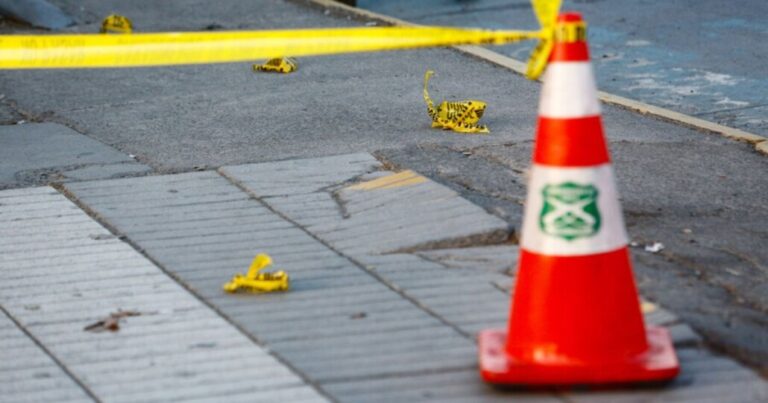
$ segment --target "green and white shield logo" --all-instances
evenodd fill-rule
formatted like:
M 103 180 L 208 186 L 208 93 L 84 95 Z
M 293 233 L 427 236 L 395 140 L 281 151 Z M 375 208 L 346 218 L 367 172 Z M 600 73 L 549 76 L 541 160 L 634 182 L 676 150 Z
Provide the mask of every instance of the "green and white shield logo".
M 601 218 L 597 204 L 598 189 L 591 184 L 583 185 L 572 182 L 565 182 L 557 185 L 547 185 L 543 188 L 542 193 L 544 202 L 539 218 L 539 226 L 544 233 L 562 238 L 569 241 L 579 238 L 592 236 L 598 232 L 601 222 Z

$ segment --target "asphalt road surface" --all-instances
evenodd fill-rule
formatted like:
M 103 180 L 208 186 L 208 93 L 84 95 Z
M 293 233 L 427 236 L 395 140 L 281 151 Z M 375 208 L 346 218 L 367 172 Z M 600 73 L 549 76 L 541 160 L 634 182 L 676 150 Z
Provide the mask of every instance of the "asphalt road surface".
M 670 109 L 761 135 L 768 135 L 768 75 L 765 68 L 768 43 L 765 39 L 768 35 L 768 2 L 757 0 L 730 1 L 724 0 L 680 0 L 676 1 L 646 0 L 565 0 L 562 9 L 580 11 L 589 24 L 589 39 L 599 87 L 605 91 Z M 357 6 L 420 24 L 434 25 L 470 26 L 502 29 L 535 29 L 537 25 L 528 0 L 358 0 Z M 532 44 L 494 49 L 519 60 L 527 60 Z

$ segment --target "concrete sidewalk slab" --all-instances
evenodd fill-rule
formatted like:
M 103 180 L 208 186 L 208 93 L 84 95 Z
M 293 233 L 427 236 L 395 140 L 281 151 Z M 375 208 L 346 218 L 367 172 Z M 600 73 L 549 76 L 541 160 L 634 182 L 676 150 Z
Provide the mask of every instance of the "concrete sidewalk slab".
M 462 336 L 440 322 L 301 229 L 280 217 L 224 178 L 211 172 L 160 177 L 168 182 L 164 188 L 159 178 L 140 178 L 102 182 L 103 187 L 96 182 L 67 185 L 67 189 L 170 272 L 231 319 L 286 358 L 309 378 L 321 383 L 327 380 L 391 375 L 406 371 L 431 371 L 464 366 L 466 354 L 473 354 L 474 346 Z M 225 294 L 220 288 L 234 273 L 243 272 L 257 252 L 268 252 L 273 258 L 277 268 L 285 268 L 292 277 L 291 292 L 251 296 Z M 439 348 L 413 344 L 423 339 L 423 327 L 433 328 L 434 337 L 442 340 Z M 216 205 L 216 194 L 220 199 L 244 202 L 238 207 L 229 206 L 226 210 L 204 209 Z M 192 220 L 205 220 L 203 226 L 192 229 L 179 216 Z M 339 347 L 357 345 L 355 354 L 338 354 Z M 125 192 L 130 188 L 145 188 L 139 196 Z M 231 216 L 240 219 L 233 233 L 226 234 L 232 227 Z M 322 177 L 318 176 L 317 187 L 324 187 Z M 198 191 L 203 192 L 200 204 L 196 203 Z M 380 340 L 383 334 L 391 335 L 390 340 Z M 371 160 L 369 155 L 363 165 L 368 166 Z M 149 187 L 141 186 L 144 181 L 151 182 Z M 345 165 L 354 165 L 354 161 L 348 160 Z M 110 189 L 118 195 L 106 194 Z
M 82 211 L 69 208 L 75 205 L 50 187 L 0 191 L 0 218 L 3 228 L 25 235 L 1 237 L 0 242 L 0 307 L 14 323 L 0 315 L 0 329 L 16 335 L 1 338 L 2 355 L 9 353 L 10 344 L 21 343 L 14 350 L 15 358 L 0 359 L 0 388 L 3 399 L 14 396 L 27 401 L 62 401 L 68 399 L 107 401 L 183 401 L 246 398 L 250 401 L 272 402 L 281 400 L 318 402 L 327 400 L 287 367 L 192 295 L 129 245 L 113 236 L 103 227 Z M 137 312 L 141 315 L 123 319 L 118 332 L 84 332 L 84 327 L 120 310 Z M 26 239 L 32 229 L 46 238 L 34 248 Z M 21 366 L 7 371 L 2 369 L 12 364 Z M 35 344 L 46 348 L 42 352 Z
M 291 363 L 306 376 L 322 385 L 359 379 L 374 379 L 435 372 L 465 371 L 473 368 L 476 349 L 472 337 L 459 331 L 370 272 L 289 220 L 277 219 L 271 208 L 222 177 L 210 172 L 201 173 L 68 184 L 68 191 L 199 295 Z M 267 189 L 281 199 L 306 196 L 322 191 L 330 198 L 329 189 L 359 177 L 366 179 L 389 174 L 374 172 L 382 167 L 369 154 L 283 162 L 272 165 L 242 167 L 272 180 L 259 184 L 259 190 Z M 223 294 L 220 287 L 233 273 L 244 271 L 254 254 L 260 251 L 270 253 L 277 267 L 288 271 L 292 279 L 291 292 L 251 296 Z M 507 231 L 507 225 L 434 183 L 429 183 L 431 191 L 424 191 L 424 197 L 432 193 L 436 200 L 447 199 L 459 206 L 453 208 L 482 224 L 450 232 L 424 231 L 410 234 L 403 246 L 417 245 L 442 239 L 476 235 L 488 230 L 488 223 L 494 223 L 494 230 Z M 204 210 L 204 206 L 216 206 L 216 196 L 234 202 L 244 202 L 236 208 Z M 181 217 L 200 222 L 202 226 L 191 227 Z M 241 220 L 232 228 L 232 217 Z M 501 301 L 506 295 L 496 291 Z M 130 189 L 144 189 L 140 194 Z M 239 199 L 232 190 L 240 191 Z M 406 211 L 401 208 L 386 211 Z
M 58 30 L 75 24 L 74 20 L 60 9 L 54 5 L 45 0 L 0 0 L 0 15 L 28 23 L 34 26 L 52 30 Z
M 405 172 L 398 174 L 383 172 L 365 177 L 376 169 L 384 169 L 370 154 L 352 155 L 299 160 L 301 165 L 293 161 L 220 168 L 223 174 L 269 205 L 293 219 L 300 213 L 299 223 L 331 246 L 346 253 L 352 250 L 373 254 L 380 254 L 403 250 L 504 242 L 511 232 L 505 222 L 486 213 L 454 192 L 415 173 Z M 349 158 L 360 159 L 366 162 L 344 167 L 338 167 Z M 313 186 L 304 184 L 315 180 L 319 182 Z M 302 189 L 300 195 L 289 189 Z M 439 230 L 435 223 L 441 223 Z
M 23 402 L 49 401 L 70 402 L 90 402 L 94 401 L 81 386 L 76 383 L 55 360 L 9 318 L 5 312 L 0 312 L 0 395 L 4 401 Z
M 103 179 L 150 172 L 151 168 L 137 162 L 132 158 L 88 137 L 82 135 L 63 125 L 51 123 L 27 123 L 19 125 L 0 125 L 0 189 L 5 188 L 66 181 Z
M 476 348 L 474 336 L 479 329 L 505 326 L 517 247 L 506 244 L 472 248 L 419 250 L 425 245 L 447 245 L 488 232 L 490 222 L 507 232 L 506 224 L 458 197 L 454 192 L 412 173 L 401 174 L 385 171 L 368 154 L 353 155 L 222 168 L 223 177 L 211 172 L 66 184 L 66 189 L 84 205 L 201 298 L 285 360 L 337 401 L 498 401 L 512 398 L 522 401 L 557 401 L 614 395 L 630 401 L 647 397 L 685 399 L 705 395 L 724 401 L 744 401 L 768 394 L 768 384 L 753 372 L 726 358 L 718 357 L 700 347 L 700 338 L 675 316 L 659 308 L 649 309 L 646 322 L 669 325 L 679 350 L 685 375 L 666 387 L 583 393 L 501 392 L 482 383 L 476 373 Z M 278 268 L 288 271 L 292 279 L 291 292 L 257 295 L 227 295 L 219 288 L 232 274 L 244 271 L 255 252 L 270 252 Z M 332 229 L 348 229 L 353 222 L 372 234 L 390 223 L 398 223 L 389 236 L 362 237 L 356 242 L 339 242 Z M 421 219 L 418 203 L 455 203 L 443 217 L 430 215 L 422 227 L 408 225 Z M 723 385 L 746 385 L 741 393 L 716 393 L 707 385 L 714 370 Z M 404 251 L 389 253 L 376 245 L 379 237 L 385 242 L 392 237 Z M 450 225 L 458 216 L 472 218 L 462 226 Z
M 313 196 L 324 195 L 322 203 L 306 203 L 310 195 L 273 195 L 264 186 L 270 176 L 261 176 L 262 172 L 280 171 L 279 181 L 302 177 L 304 171 L 327 173 L 330 158 L 303 160 L 301 171 L 280 163 L 270 163 L 237 167 L 224 167 L 221 171 L 278 212 L 293 220 L 343 254 L 361 263 L 379 278 L 471 339 L 481 329 L 505 326 L 511 286 L 514 280 L 517 252 L 516 247 L 509 245 L 463 249 L 414 250 L 414 254 L 398 253 L 382 253 L 379 241 L 387 245 L 386 228 L 392 223 L 406 223 L 402 233 L 392 231 L 395 238 L 408 240 L 417 245 L 440 245 L 440 236 L 449 237 L 453 230 L 451 213 L 440 217 L 439 212 L 452 211 L 439 203 L 450 199 L 455 193 L 430 181 L 414 183 L 412 175 L 378 175 L 378 179 L 366 180 L 364 175 L 318 189 Z M 726 358 L 715 356 L 698 348 L 701 338 L 669 311 L 654 307 L 646 312 L 646 323 L 668 326 L 679 349 L 684 369 L 683 375 L 670 386 L 649 391 L 636 390 L 615 392 L 614 396 L 629 400 L 648 394 L 664 399 L 687 399 L 705 396 L 717 401 L 747 401 L 763 398 L 768 392 L 768 384 L 751 371 Z M 480 396 L 486 397 L 484 386 L 471 379 L 448 388 L 436 386 L 429 374 L 385 380 L 370 380 L 371 384 L 390 385 L 388 393 L 370 393 L 344 395 L 344 386 L 351 382 L 333 382 L 326 388 L 353 401 L 415 401 L 419 399 L 443 401 L 472 401 Z M 353 229 L 356 225 L 378 235 L 367 238 L 362 232 L 347 243 L 339 241 L 336 231 Z M 417 225 L 426 213 L 419 211 L 419 203 L 426 199 L 433 208 L 424 221 L 432 222 L 432 227 L 424 231 Z M 710 369 L 720 366 L 719 391 L 715 388 L 704 391 Z M 457 213 L 470 218 L 467 222 L 479 223 L 484 212 L 471 205 Z M 725 384 L 748 385 L 742 394 L 732 395 L 725 391 Z M 534 401 L 550 399 L 548 395 L 510 394 L 515 397 Z M 396 385 L 406 378 L 413 383 L 410 389 L 394 391 Z M 477 233 L 483 233 L 483 227 L 468 225 L 464 237 L 473 238 L 471 227 Z M 423 193 L 408 191 L 420 186 L 428 188 Z M 509 258 L 506 265 L 498 261 L 499 255 Z M 576 397 L 588 400 L 592 393 Z M 365 218 L 354 222 L 356 214 Z M 563 399 L 570 400 L 571 394 L 564 394 Z M 304 164 L 313 164 L 313 169 Z

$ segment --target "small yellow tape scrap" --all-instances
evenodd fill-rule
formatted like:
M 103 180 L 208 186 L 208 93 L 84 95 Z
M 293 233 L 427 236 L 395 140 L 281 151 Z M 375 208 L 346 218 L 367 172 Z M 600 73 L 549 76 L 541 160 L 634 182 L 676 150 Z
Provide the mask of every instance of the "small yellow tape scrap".
M 133 29 L 133 25 L 130 19 L 124 16 L 116 14 L 112 14 L 104 18 L 100 29 L 100 33 L 120 33 L 118 34 L 132 33 Z
M 281 270 L 274 272 L 262 272 L 260 271 L 272 264 L 272 260 L 270 256 L 266 254 L 258 254 L 253 260 L 246 275 L 239 273 L 235 274 L 231 281 L 223 285 L 224 292 L 235 293 L 242 290 L 251 293 L 260 293 L 289 290 L 289 278 L 286 272 Z
M 253 70 L 260 72 L 276 72 L 286 74 L 296 71 L 298 67 L 296 60 L 292 58 L 286 57 L 281 57 L 277 58 L 273 58 L 268 60 L 262 64 L 253 64 Z
M 477 124 L 483 115 L 487 106 L 485 102 L 477 100 L 453 101 L 443 101 L 436 107 L 428 92 L 428 81 L 434 72 L 429 70 L 425 73 L 424 80 L 423 96 L 427 106 L 427 111 L 429 116 L 432 120 L 432 127 L 455 131 L 456 132 L 465 134 L 484 133 L 489 133 L 487 126 Z
M 372 180 L 360 183 L 347 187 L 347 189 L 354 190 L 365 190 L 390 189 L 408 186 L 411 186 L 426 182 L 426 178 L 410 170 L 406 170 L 398 173 L 386 176 Z

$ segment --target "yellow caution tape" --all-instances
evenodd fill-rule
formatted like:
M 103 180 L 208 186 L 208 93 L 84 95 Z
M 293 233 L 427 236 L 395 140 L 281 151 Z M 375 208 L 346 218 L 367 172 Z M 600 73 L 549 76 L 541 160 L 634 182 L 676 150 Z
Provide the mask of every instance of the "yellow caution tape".
M 107 35 L 87 34 L 65 35 L 0 35 L 0 69 L 79 68 L 107 68 L 236 62 L 257 59 L 268 59 L 290 55 L 298 57 L 303 56 L 461 45 L 497 45 L 537 38 L 547 46 L 538 46 L 531 63 L 537 68 L 529 70 L 529 77 L 535 77 L 545 66 L 552 40 L 555 20 L 562 0 L 531 0 L 542 28 L 538 31 L 491 30 L 438 27 L 376 27 L 254 31 L 157 33 L 141 33 L 129 35 Z
M 439 46 L 477 44 L 501 44 L 539 37 L 539 32 L 475 30 L 452 28 L 422 27 L 367 27 L 361 28 L 304 29 L 300 30 L 207 32 L 161 33 L 141 33 L 123 36 L 90 34 L 68 35 L 22 35 L 0 36 L 0 69 L 129 67 L 233 62 L 257 59 L 269 59 L 286 55 L 303 56 L 389 50 Z
M 554 26 L 561 6 L 562 0 L 532 0 L 533 9 L 539 23 L 543 30 L 551 30 Z
M 529 79 L 535 80 L 541 75 L 545 68 L 553 47 L 554 41 L 554 32 L 557 18 L 561 5 L 562 0 L 532 0 L 534 11 L 541 27 L 541 37 L 537 45 L 532 52 L 527 66 L 526 75 Z
M 254 64 L 253 67 L 254 71 L 267 72 L 276 72 L 286 74 L 296 71 L 297 67 L 297 63 L 295 59 L 286 57 L 287 58 L 276 58 L 270 59 L 263 64 Z
M 103 19 L 100 31 L 102 33 L 118 33 L 123 34 L 132 32 L 132 22 L 127 17 L 120 15 L 112 14 Z
M 289 286 L 289 279 L 288 274 L 281 270 L 276 272 L 259 272 L 273 263 L 270 256 L 266 254 L 258 254 L 252 262 L 246 275 L 238 273 L 227 283 L 223 287 L 224 291 L 234 293 L 240 290 L 255 293 L 282 291 L 288 290 Z
M 432 120 L 432 127 L 452 130 L 461 133 L 488 133 L 489 129 L 485 126 L 476 124 L 483 115 L 486 108 L 486 103 L 478 100 L 452 101 L 443 101 L 436 109 L 433 101 L 429 96 L 427 88 L 429 79 L 434 72 L 429 69 L 425 74 L 424 81 L 423 96 L 427 106 L 427 110 L 429 115 Z

